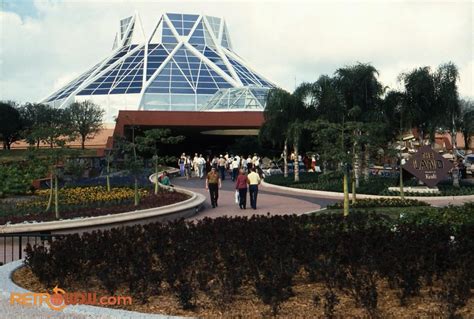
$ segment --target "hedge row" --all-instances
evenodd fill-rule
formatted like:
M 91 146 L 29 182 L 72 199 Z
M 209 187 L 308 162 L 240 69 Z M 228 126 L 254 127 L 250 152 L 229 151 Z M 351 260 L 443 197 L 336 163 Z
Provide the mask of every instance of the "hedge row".
M 359 199 L 354 203 L 350 203 L 350 207 L 355 208 L 367 208 L 388 207 L 411 207 L 430 206 L 428 203 L 421 201 L 413 199 L 389 198 L 376 198 L 372 199 Z M 343 202 L 338 202 L 334 204 L 326 206 L 329 209 L 339 209 L 343 208 Z
M 313 298 L 325 300 L 325 313 L 327 317 L 333 316 L 337 303 L 336 291 L 346 293 L 372 317 L 377 317 L 379 292 L 376 283 L 385 279 L 398 293 L 400 304 L 405 306 L 410 298 L 419 295 L 422 286 L 432 286 L 435 281 L 444 287 L 438 298 L 443 302 L 445 314 L 452 316 L 467 302 L 474 284 L 472 269 L 474 262 L 474 223 L 451 224 L 449 220 L 424 217 L 420 221 L 413 216 L 392 222 L 373 214 L 355 213 L 346 218 L 338 215 L 300 216 L 291 215 L 268 217 L 262 216 L 208 219 L 192 223 L 180 220 L 166 224 L 161 223 L 66 236 L 47 245 L 28 246 L 26 263 L 43 284 L 66 287 L 73 282 L 86 284 L 96 277 L 111 295 L 120 287 L 127 286 L 134 299 L 146 303 L 149 297 L 161 294 L 164 289 L 175 294 L 184 310 L 195 308 L 198 292 L 203 292 L 220 306 L 228 305 L 245 285 L 251 285 L 257 297 L 277 313 L 281 303 L 292 296 L 295 276 L 303 273 L 305 282 L 324 284 L 326 293 Z M 474 205 L 463 207 L 471 217 L 474 213 Z
M 292 187 L 305 189 L 338 192 L 342 192 L 342 173 L 337 171 L 325 174 L 309 173 L 300 173 L 300 182 L 294 182 L 294 177 L 291 173 L 286 179 L 283 175 L 273 175 L 265 178 L 265 181 L 272 184 L 288 187 Z M 393 177 L 371 176 L 366 180 L 361 177 L 357 191 L 358 194 L 383 195 L 390 196 L 398 196 L 399 192 L 392 192 L 387 189 L 390 187 L 395 187 L 399 185 L 399 177 Z M 474 194 L 474 186 L 467 179 L 460 182 L 461 187 L 457 188 L 452 186 L 451 181 L 442 181 L 438 186 L 440 193 L 436 194 L 411 193 L 405 192 L 406 196 L 451 196 L 470 195 Z M 404 181 L 404 186 L 418 186 L 418 181 L 414 178 Z M 349 181 L 350 184 L 350 176 Z

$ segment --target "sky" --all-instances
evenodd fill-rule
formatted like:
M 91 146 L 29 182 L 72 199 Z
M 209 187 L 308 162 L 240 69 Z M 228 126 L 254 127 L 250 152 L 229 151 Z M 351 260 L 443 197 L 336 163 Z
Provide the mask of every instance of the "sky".
M 120 20 L 137 12 L 140 16 L 147 36 L 151 33 L 160 16 L 165 12 L 186 13 L 198 13 L 223 17 L 227 23 L 234 51 L 242 57 L 260 73 L 284 89 L 291 91 L 301 82 L 314 82 L 323 74 L 332 75 L 339 68 L 360 62 L 370 63 L 378 70 L 380 82 L 392 89 L 402 89 L 398 79 L 399 74 L 423 66 L 429 66 L 434 70 L 441 64 L 451 61 L 457 65 L 460 73 L 458 88 L 461 98 L 474 98 L 473 70 L 474 6 L 470 0 L 407 1 L 377 0 L 300 1 L 296 0 L 278 1 L 222 1 L 72 0 L 0 0 L 0 100 L 13 100 L 19 102 L 38 102 L 109 55 Z

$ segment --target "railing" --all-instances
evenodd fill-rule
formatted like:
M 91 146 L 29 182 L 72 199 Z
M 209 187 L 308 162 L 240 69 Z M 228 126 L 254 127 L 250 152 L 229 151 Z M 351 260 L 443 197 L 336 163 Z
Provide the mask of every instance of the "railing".
M 0 234 L 0 263 L 4 264 L 24 258 L 24 251 L 28 243 L 32 245 L 39 244 L 43 244 L 46 242 L 54 240 L 56 238 L 60 238 L 66 235 L 39 234 L 30 234 L 32 233 L 23 234 Z

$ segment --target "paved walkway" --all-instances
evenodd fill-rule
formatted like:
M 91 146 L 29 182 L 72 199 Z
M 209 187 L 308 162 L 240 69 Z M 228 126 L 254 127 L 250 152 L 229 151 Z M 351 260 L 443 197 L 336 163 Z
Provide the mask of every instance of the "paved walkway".
M 247 210 L 241 210 L 235 202 L 235 183 L 228 179 L 222 181 L 222 187 L 219 191 L 218 207 L 214 208 L 211 206 L 209 193 L 205 188 L 205 179 L 192 178 L 189 180 L 180 177 L 171 179 L 173 184 L 190 190 L 205 195 L 207 199 L 203 208 L 198 214 L 190 219 L 201 219 L 207 217 L 214 218 L 222 216 L 251 216 L 254 214 L 269 214 L 273 215 L 296 214 L 300 215 L 309 212 L 315 211 L 339 200 L 337 200 L 314 196 L 303 195 L 284 190 L 275 190 L 262 185 L 259 187 L 259 191 L 257 199 L 257 210 L 251 209 L 249 196 L 247 193 Z

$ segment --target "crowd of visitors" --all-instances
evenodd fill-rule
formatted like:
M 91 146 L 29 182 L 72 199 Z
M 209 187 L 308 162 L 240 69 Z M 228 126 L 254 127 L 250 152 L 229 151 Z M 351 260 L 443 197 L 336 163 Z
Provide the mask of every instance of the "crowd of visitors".
M 211 156 L 204 158 L 202 154 L 195 153 L 193 158 L 185 153 L 182 153 L 178 160 L 178 164 L 180 171 L 180 175 L 186 179 L 195 178 L 205 179 L 205 186 L 209 191 L 211 200 L 211 204 L 213 208 L 218 206 L 219 189 L 222 187 L 222 183 L 226 178 L 230 178 L 232 182 L 236 182 L 236 201 L 241 209 L 246 209 L 246 205 L 247 189 L 250 197 L 250 204 L 253 209 L 256 209 L 257 202 L 258 188 L 262 178 L 261 159 L 257 154 L 245 156 L 241 155 L 233 155 L 228 153 Z
M 257 173 L 261 176 L 262 172 L 260 168 L 261 163 L 261 159 L 257 154 L 245 156 L 241 155 L 229 155 L 229 153 L 211 156 L 209 155 L 205 157 L 201 154 L 195 153 L 193 158 L 185 153 L 182 153 L 178 160 L 178 164 L 180 171 L 180 176 L 185 177 L 188 179 L 195 177 L 203 179 L 205 175 L 211 172 L 211 168 L 215 168 L 221 180 L 225 180 L 228 176 L 232 181 L 236 181 L 240 169 L 243 169 L 245 173 L 249 173 L 251 168 L 254 167 Z

